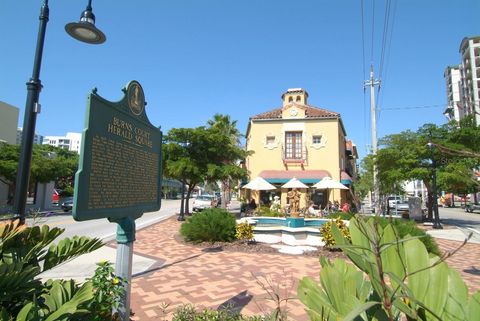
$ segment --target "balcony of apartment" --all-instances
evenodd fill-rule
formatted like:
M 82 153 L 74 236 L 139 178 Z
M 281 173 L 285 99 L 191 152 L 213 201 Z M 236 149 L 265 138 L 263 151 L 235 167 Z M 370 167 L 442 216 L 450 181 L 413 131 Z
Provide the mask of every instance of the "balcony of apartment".
M 281 152 L 282 154 L 282 160 L 284 165 L 299 165 L 303 166 L 308 164 L 308 149 L 304 146 L 302 146 L 298 148 L 287 148 L 282 144 Z

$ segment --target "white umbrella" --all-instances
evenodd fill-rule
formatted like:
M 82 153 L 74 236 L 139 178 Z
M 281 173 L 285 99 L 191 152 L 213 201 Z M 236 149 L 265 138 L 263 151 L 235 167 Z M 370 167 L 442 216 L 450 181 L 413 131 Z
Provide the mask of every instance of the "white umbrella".
M 254 190 L 273 190 L 278 188 L 269 183 L 264 179 L 261 177 L 256 177 L 248 183 L 241 188 L 244 188 Z
M 311 187 L 318 189 L 349 189 L 349 188 L 337 181 L 332 179 L 331 177 L 324 177 L 323 179 Z
M 311 187 L 318 189 L 324 189 L 326 190 L 327 200 L 329 199 L 329 190 L 332 189 L 349 189 L 349 188 L 337 181 L 332 179 L 331 177 L 324 177 L 323 179 Z
M 282 188 L 308 188 L 308 186 L 301 182 L 301 181 L 294 177 L 295 178 L 290 179 L 288 182 L 283 185 L 282 184 Z

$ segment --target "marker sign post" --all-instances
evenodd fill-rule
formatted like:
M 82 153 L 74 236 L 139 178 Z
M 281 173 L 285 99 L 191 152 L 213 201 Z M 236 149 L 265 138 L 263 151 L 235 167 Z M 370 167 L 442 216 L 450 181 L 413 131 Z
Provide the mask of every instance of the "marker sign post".
M 83 132 L 79 168 L 75 178 L 73 216 L 75 220 L 82 221 L 106 218 L 111 222 L 117 223 L 117 245 L 116 274 L 128 282 L 124 299 L 117 311 L 122 320 L 130 320 L 130 297 L 133 244 L 135 237 L 135 220 L 146 212 L 157 211 L 161 205 L 161 131 L 150 123 L 145 113 L 145 101 L 142 86 L 136 81 L 132 81 L 123 89 L 124 97 L 118 102 L 110 102 L 99 96 L 95 88 L 88 97 L 85 127 Z

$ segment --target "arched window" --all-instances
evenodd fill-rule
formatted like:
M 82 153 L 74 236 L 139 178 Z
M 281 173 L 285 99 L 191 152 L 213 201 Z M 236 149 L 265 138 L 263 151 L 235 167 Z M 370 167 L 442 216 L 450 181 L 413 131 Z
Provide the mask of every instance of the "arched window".
M 288 101 L 289 103 L 293 102 L 293 97 L 290 96 Z

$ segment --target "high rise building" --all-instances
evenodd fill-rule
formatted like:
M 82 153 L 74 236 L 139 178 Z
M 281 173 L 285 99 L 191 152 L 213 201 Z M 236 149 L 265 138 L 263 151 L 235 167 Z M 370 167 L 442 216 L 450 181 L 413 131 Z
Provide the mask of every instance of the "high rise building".
M 470 114 L 474 114 L 478 124 L 480 124 L 480 36 L 475 36 L 477 37 L 463 38 L 462 42 L 460 45 L 460 53 L 462 56 L 462 63 L 460 68 L 462 81 L 462 100 L 466 111 Z
M 43 144 L 45 144 L 66 149 L 72 151 L 79 153 L 80 153 L 80 148 L 82 135 L 83 134 L 79 133 L 68 132 L 65 136 L 45 136 L 43 140 Z
M 448 67 L 444 73 L 447 85 L 448 106 L 446 112 L 456 119 L 455 108 L 459 108 L 457 109 L 459 120 L 465 115 L 474 115 L 477 124 L 480 124 L 480 36 L 475 36 L 471 37 L 465 37 L 461 42 L 459 51 L 461 55 L 461 64 L 457 67 Z M 459 101 L 454 105 L 457 83 L 459 84 Z M 459 72 L 459 80 L 456 84 Z
M 465 114 L 461 100 L 461 79 L 460 66 L 450 66 L 445 69 L 444 76 L 446 81 L 447 99 L 447 105 L 446 109 L 444 113 L 447 117 L 450 120 L 454 119 L 459 122 L 463 118 Z
M 17 129 L 16 139 L 16 143 L 17 145 L 21 145 L 22 138 L 23 134 L 23 129 L 19 127 Z M 35 132 L 33 144 L 42 144 L 43 138 L 45 138 L 41 135 L 39 135 L 36 133 Z

